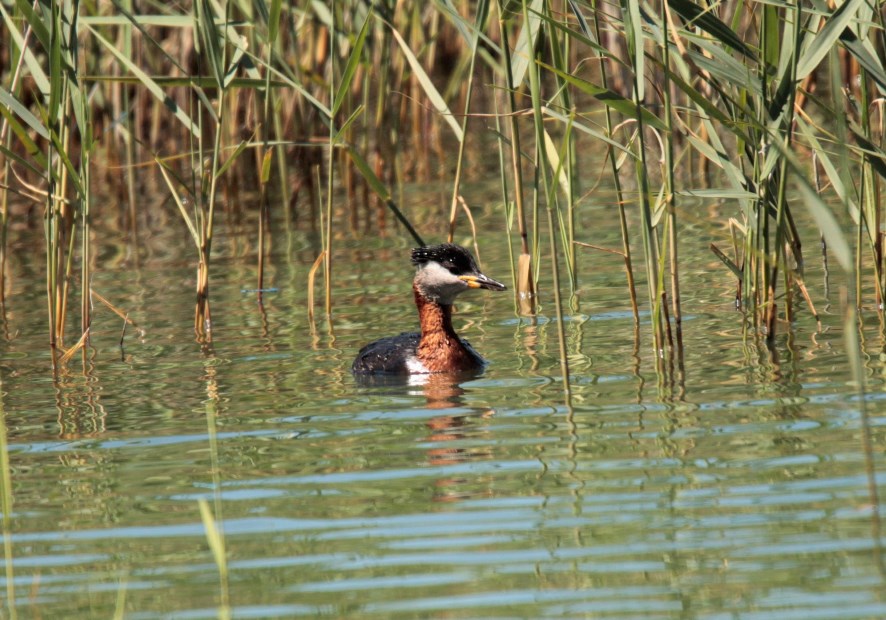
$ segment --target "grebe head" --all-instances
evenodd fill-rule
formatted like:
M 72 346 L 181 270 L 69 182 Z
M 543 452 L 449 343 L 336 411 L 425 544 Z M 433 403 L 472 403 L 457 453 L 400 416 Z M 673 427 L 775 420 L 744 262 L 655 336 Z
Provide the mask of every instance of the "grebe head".
M 443 305 L 451 305 L 460 293 L 473 288 L 483 288 L 496 291 L 506 290 L 505 286 L 480 272 L 472 255 L 464 247 L 447 243 L 413 249 L 412 254 L 412 262 L 418 267 L 414 283 L 421 295 L 430 301 Z

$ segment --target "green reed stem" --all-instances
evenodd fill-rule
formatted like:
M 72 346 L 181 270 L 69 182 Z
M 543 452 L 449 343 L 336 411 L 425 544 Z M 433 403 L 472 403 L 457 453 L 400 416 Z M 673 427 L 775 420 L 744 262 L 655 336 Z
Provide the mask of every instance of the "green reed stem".
M 91 193 L 91 162 L 94 143 L 92 116 L 86 90 L 81 87 L 76 89 L 72 105 L 78 109 L 74 115 L 78 123 L 80 142 L 80 161 L 79 174 L 83 191 L 79 196 L 78 204 L 80 213 L 81 255 L 81 334 L 86 335 L 88 342 L 88 331 L 92 323 L 90 286 L 91 282 L 91 227 L 90 223 Z M 80 65 L 76 48 L 71 50 L 72 66 L 76 67 Z M 83 350 L 85 360 L 86 347 Z
M 534 51 L 527 69 L 529 79 L 535 132 L 536 172 L 536 185 L 535 189 L 536 201 L 540 191 L 537 180 L 541 176 L 545 199 L 551 259 L 551 274 L 556 313 L 560 363 L 565 397 L 569 401 L 571 392 L 570 387 L 568 356 L 560 287 L 561 287 L 556 239 L 559 233 L 554 221 L 554 214 L 557 186 L 548 173 L 551 168 L 551 163 L 546 152 L 546 136 L 543 124 L 544 118 L 542 113 L 541 88 Z M 526 0 L 523 0 L 523 8 L 524 24 L 529 24 L 529 13 Z
M 215 83 L 218 101 L 213 120 L 213 143 L 208 172 L 205 168 L 202 156 L 202 138 L 200 168 L 202 172 L 201 177 L 200 208 L 198 212 L 199 224 L 199 257 L 197 292 L 197 302 L 195 310 L 195 330 L 198 339 L 211 341 L 211 313 L 209 299 L 209 270 L 214 230 L 214 216 L 217 200 L 222 138 L 227 109 L 228 91 L 225 76 L 227 65 L 227 47 L 230 4 L 226 1 L 222 7 L 222 13 L 224 21 L 223 29 L 220 33 L 216 27 L 213 7 L 208 0 L 199 0 L 196 4 L 200 32 L 204 55 L 211 68 Z M 206 175 L 208 174 L 208 195 L 206 191 Z
M 641 217 L 642 236 L 646 265 L 650 304 L 652 309 L 653 333 L 656 360 L 660 359 L 659 353 L 664 349 L 664 327 L 661 312 L 661 296 L 658 286 L 658 243 L 652 220 L 646 151 L 645 126 L 642 113 L 641 82 L 645 77 L 642 73 L 644 48 L 643 50 L 642 25 L 630 17 L 632 11 L 629 5 L 636 0 L 625 0 L 623 6 L 626 33 L 632 33 L 627 37 L 628 45 L 628 53 L 632 68 L 632 97 L 636 112 L 635 118 L 637 126 L 635 170 L 639 189 L 638 204 Z
M 62 206 L 61 199 L 64 194 L 63 175 L 65 171 L 61 156 L 55 157 L 64 141 L 59 138 L 63 129 L 59 112 L 67 96 L 67 87 L 62 69 L 61 46 L 62 34 L 61 29 L 60 6 L 53 5 L 51 9 L 49 62 L 51 83 L 54 88 L 50 92 L 49 106 L 47 117 L 51 124 L 50 131 L 55 140 L 50 140 L 47 145 L 47 159 L 48 164 L 47 175 L 49 180 L 45 216 L 45 231 L 47 258 L 47 294 L 50 336 L 50 342 L 54 366 L 56 359 L 56 347 L 61 344 L 59 340 L 60 264 L 60 227 L 62 222 L 61 211 Z
M 502 202 L 504 214 L 504 222 L 507 233 L 507 243 L 509 259 L 509 263 L 511 270 L 511 282 L 517 283 L 518 277 L 514 253 L 512 234 L 512 218 L 514 210 L 513 204 L 509 199 L 507 167 L 508 163 L 505 151 L 505 138 L 502 132 L 501 115 L 499 109 L 499 99 L 496 95 L 493 99 L 495 116 L 494 114 L 497 141 L 496 139 L 499 164 L 499 174 L 502 196 Z M 519 313 L 518 299 L 515 295 L 514 299 L 514 313 Z
M 91 324 L 91 301 L 89 292 L 91 279 L 91 232 L 89 220 L 90 212 L 90 197 L 87 193 L 80 202 L 81 225 L 80 223 L 81 242 L 81 332 L 86 333 Z M 89 149 L 84 148 L 81 157 L 82 172 L 81 176 L 85 186 L 89 188 L 90 178 L 89 166 L 91 157 Z
M 267 228 L 269 224 L 270 212 L 268 193 L 271 160 L 274 152 L 278 147 L 269 147 L 271 129 L 269 125 L 272 111 L 273 92 L 270 81 L 271 74 L 270 70 L 265 70 L 265 78 L 264 89 L 258 92 L 262 107 L 261 147 L 260 152 L 260 177 L 258 251 L 258 270 L 257 297 L 260 304 L 263 299 Z M 273 56 L 274 46 L 279 29 L 281 0 L 273 0 L 268 19 L 267 37 L 265 42 L 266 66 L 270 66 Z
M 5 303 L 6 297 L 5 274 L 6 276 L 8 227 L 9 215 L 9 194 L 7 188 L 10 176 L 10 160 L 3 155 L 3 162 L 2 175 L 0 175 L 0 304 Z M 10 82 L 9 92 L 14 94 L 18 91 L 25 59 L 24 50 L 18 50 L 14 46 L 11 50 L 17 50 L 18 56 Z M 12 141 L 9 119 L 4 116 L 0 125 L 0 143 L 11 153 Z M 32 26 L 28 23 L 23 36 L 23 45 L 26 49 L 31 36 Z
M 469 121 L 473 90 L 476 59 L 478 54 L 480 33 L 489 11 L 489 0 L 480 0 L 477 5 L 475 20 L 475 26 L 470 47 L 470 61 L 466 88 L 464 114 L 461 126 L 461 136 L 456 163 L 455 177 L 453 183 L 453 191 L 450 209 L 449 228 L 447 240 L 452 243 L 454 239 L 455 227 L 463 166 L 465 148 L 467 141 L 467 126 Z
M 515 298 L 522 313 L 531 314 L 535 313 L 534 288 L 532 277 L 532 261 L 527 231 L 523 189 L 523 180 L 519 130 L 516 113 L 517 109 L 515 94 L 515 88 L 507 23 L 501 2 L 499 2 L 499 23 L 502 42 L 503 58 L 509 107 L 509 123 L 511 147 L 511 163 L 514 182 L 514 198 L 518 231 L 521 243 L 521 251 L 518 261 L 518 276 L 515 288 Z
M 676 186 L 675 175 L 672 88 L 670 73 L 670 33 L 666 2 L 662 2 L 660 15 L 662 28 L 662 62 L 665 69 L 662 93 L 664 108 L 664 120 L 666 127 L 664 138 L 665 144 L 665 161 L 666 191 L 665 196 L 669 228 L 669 248 L 671 284 L 671 301 L 675 330 L 676 352 L 678 359 L 682 361 L 682 317 L 679 272 L 679 254 L 676 203 Z
M 560 228 L 566 266 L 572 295 L 574 296 L 577 288 L 575 230 L 575 199 L 580 190 L 576 174 L 576 142 L 573 127 L 576 113 L 567 83 L 560 73 L 554 73 L 554 79 L 557 85 L 556 98 L 560 105 L 569 115 L 565 130 L 562 137 L 562 143 L 554 176 L 559 181 L 566 180 L 563 191 L 566 204 L 565 212 L 558 206 L 557 212 Z M 546 31 L 553 66 L 566 75 L 569 71 L 568 60 L 570 56 L 570 37 L 561 37 L 560 31 L 551 25 L 558 17 L 552 13 L 550 5 L 546 3 L 544 10 L 544 23 L 548 24 Z M 569 26 L 565 14 L 562 22 L 564 27 Z
M 551 257 L 551 270 L 558 337 L 560 369 L 562 377 L 564 394 L 567 406 L 571 406 L 571 391 L 570 372 L 565 330 L 565 320 L 562 308 L 558 259 L 555 228 L 555 221 L 552 207 L 549 203 L 546 210 L 549 230 L 549 241 Z
M 626 277 L 635 326 L 639 326 L 639 309 L 632 265 L 632 254 L 625 206 L 626 200 L 620 179 L 616 154 L 613 148 L 609 147 L 607 151 L 607 158 L 610 164 L 611 176 L 616 199 L 619 222 L 619 227 L 622 243 L 622 251 L 625 263 Z M 597 0 L 594 0 L 593 22 L 594 26 L 594 35 L 597 42 L 601 41 L 601 34 L 599 14 L 600 10 L 597 4 Z M 598 61 L 603 88 L 609 90 L 609 78 L 607 72 L 607 63 L 601 54 Z M 612 113 L 610 106 L 603 106 L 605 118 L 606 135 L 612 139 L 613 133 Z
M 9 457 L 7 423 L 4 398 L 6 393 L 4 389 L 2 376 L 0 376 L 0 501 L 2 501 L 2 524 L 6 589 L 6 607 L 9 618 L 13 620 L 17 619 L 17 609 L 16 605 L 13 543 L 12 534 L 13 500 L 13 489 L 11 477 L 11 466 Z
M 876 305 L 881 318 L 884 314 L 884 295 L 883 266 L 883 233 L 881 227 L 881 212 L 879 204 L 877 186 L 877 176 L 870 162 L 870 157 L 862 157 L 861 166 L 860 193 L 860 218 L 865 220 L 868 233 L 868 240 L 873 259 L 874 281 Z M 859 110 L 861 130 L 865 136 L 872 136 L 871 117 L 871 109 L 872 103 L 867 72 L 862 67 L 859 86 L 860 92 Z
M 331 266 L 331 227 L 335 169 L 335 152 L 336 126 L 335 119 L 336 105 L 340 106 L 344 98 L 339 101 L 336 95 L 336 77 L 337 37 L 335 24 L 338 15 L 340 20 L 340 12 L 336 10 L 336 4 L 332 3 L 332 16 L 333 26 L 330 30 L 329 77 L 329 97 L 333 104 L 332 112 L 329 119 L 329 135 L 327 147 L 328 151 L 327 156 L 328 161 L 325 222 L 321 231 L 321 238 L 323 253 L 325 295 L 324 304 L 327 320 L 331 315 Z

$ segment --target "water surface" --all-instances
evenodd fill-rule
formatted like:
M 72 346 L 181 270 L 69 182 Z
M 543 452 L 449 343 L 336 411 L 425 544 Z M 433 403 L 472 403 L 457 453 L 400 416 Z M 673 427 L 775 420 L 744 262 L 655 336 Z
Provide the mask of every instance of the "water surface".
M 318 249 L 310 231 L 276 229 L 270 280 L 275 288 L 261 310 L 252 293 L 251 223 L 223 228 L 213 269 L 213 344 L 197 345 L 191 332 L 193 268 L 188 247 L 149 230 L 148 252 L 137 265 L 123 240 L 104 245 L 93 287 L 132 315 L 144 333 L 129 329 L 120 350 L 121 320 L 97 307 L 88 359 L 77 358 L 54 379 L 50 369 L 38 269 L 15 261 L 0 366 L 14 506 L 5 537 L 4 617 L 216 618 L 225 599 L 236 618 L 309 617 L 868 618 L 886 617 L 883 550 L 872 485 L 885 490 L 883 366 L 875 353 L 866 359 L 866 398 L 852 385 L 837 302 L 824 297 L 820 265 L 808 266 L 825 328 L 819 334 L 807 311 L 781 333 L 774 354 L 743 336 L 731 278 L 706 249 L 723 232 L 696 224 L 686 229 L 684 289 L 685 372 L 657 373 L 646 323 L 636 341 L 619 258 L 608 255 L 582 254 L 580 288 L 565 312 L 572 394 L 568 407 L 560 372 L 555 310 L 545 291 L 537 320 L 515 316 L 512 297 L 479 292 L 460 300 L 455 324 L 492 363 L 483 376 L 457 384 L 443 379 L 377 386 L 359 385 L 348 372 L 353 355 L 364 343 L 414 326 L 407 239 L 394 231 L 384 238 L 336 240 L 333 318 L 309 323 L 305 306 L 307 273 Z M 480 236 L 484 271 L 509 283 L 508 251 L 500 234 Z M 228 577 L 221 579 L 200 515 L 199 500 L 206 500 L 224 537 Z M 598 228 L 596 243 L 618 242 L 602 204 L 585 212 Z M 476 211 L 482 231 L 503 228 L 493 203 Z M 39 230 L 18 230 L 13 244 L 39 243 Z M 877 350 L 876 318 L 867 318 L 866 346 Z M 864 410 L 869 418 L 874 453 L 864 453 Z

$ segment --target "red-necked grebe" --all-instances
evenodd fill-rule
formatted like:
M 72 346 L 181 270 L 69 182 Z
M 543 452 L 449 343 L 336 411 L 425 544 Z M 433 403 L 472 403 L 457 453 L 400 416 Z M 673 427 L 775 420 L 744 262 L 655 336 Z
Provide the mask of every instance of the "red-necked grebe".
M 480 272 L 471 254 L 462 247 L 449 243 L 412 249 L 411 259 L 417 270 L 413 282 L 413 290 L 421 327 L 421 333 L 406 333 L 381 339 L 363 347 L 358 354 L 352 366 L 354 374 L 417 374 L 479 371 L 485 364 L 483 358 L 454 332 L 451 320 L 452 305 L 456 297 L 465 290 L 482 288 L 497 291 L 507 290 L 505 286 Z

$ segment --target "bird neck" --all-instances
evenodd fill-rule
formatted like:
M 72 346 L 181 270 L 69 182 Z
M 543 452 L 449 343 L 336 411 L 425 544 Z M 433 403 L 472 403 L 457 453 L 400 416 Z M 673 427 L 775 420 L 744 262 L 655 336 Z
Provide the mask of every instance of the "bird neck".
M 440 304 L 425 297 L 420 291 L 418 286 L 414 284 L 413 289 L 415 300 L 419 315 L 421 328 L 421 339 L 440 337 L 456 337 L 452 324 L 451 318 L 452 306 Z
M 451 319 L 452 306 L 438 303 L 427 298 L 414 286 L 415 299 L 420 318 L 421 328 L 420 340 L 416 350 L 416 359 L 430 372 L 455 372 L 472 371 L 482 367 L 482 359 L 466 347 L 453 329 Z

